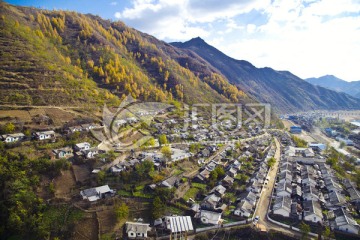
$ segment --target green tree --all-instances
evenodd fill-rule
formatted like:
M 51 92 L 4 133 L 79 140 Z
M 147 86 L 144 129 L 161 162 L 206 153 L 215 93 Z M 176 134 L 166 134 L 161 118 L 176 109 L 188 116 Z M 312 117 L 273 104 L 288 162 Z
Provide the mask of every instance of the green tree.
M 99 184 L 103 183 L 103 182 L 105 179 L 106 175 L 105 171 L 102 171 L 102 170 L 98 172 L 97 175 L 96 179 Z
M 13 133 L 15 130 L 15 125 L 12 123 L 6 123 L 4 127 L 4 130 L 2 130 L 6 133 Z
M 168 144 L 168 142 L 167 138 L 165 134 L 161 134 L 159 137 L 159 143 L 161 146 L 164 145 Z
M 189 146 L 189 151 L 193 153 L 197 153 L 200 149 L 201 145 L 200 143 L 194 143 Z
M 172 154 L 171 150 L 169 146 L 163 146 L 161 149 L 161 153 L 163 154 L 165 162 L 167 162 L 171 160 L 171 156 Z
M 271 157 L 268 161 L 267 165 L 270 169 L 271 168 L 275 165 L 276 161 L 277 160 L 273 157 Z
M 49 187 L 48 185 L 49 192 L 53 195 L 55 192 L 55 187 L 53 182 L 50 182 Z
M 28 137 L 32 136 L 31 135 L 31 131 L 28 129 L 24 131 L 24 135 Z
M 223 167 L 217 166 L 214 170 L 217 174 L 217 179 L 219 179 L 225 176 L 225 171 Z
M 216 181 L 218 179 L 218 175 L 217 171 L 213 170 L 210 174 L 210 180 L 212 181 Z
M 334 235 L 331 231 L 329 227 L 325 227 L 325 231 L 324 229 L 323 234 L 324 240 L 331 240 L 329 239 L 334 238 Z
M 129 214 L 129 208 L 125 203 L 121 203 L 121 204 L 115 207 L 115 213 L 118 221 L 120 221 L 127 218 Z
M 154 171 L 154 163 L 152 161 L 146 160 L 141 163 L 135 166 L 135 172 L 137 179 L 142 180 L 149 177 L 149 173 L 153 171 Z
M 147 146 L 151 146 L 151 147 L 155 146 L 156 142 L 154 138 L 150 138 L 147 142 Z
M 301 222 L 300 226 L 300 230 L 302 235 L 301 239 L 305 240 L 306 239 L 308 238 L 309 234 L 311 229 L 310 226 L 303 222 Z
M 165 206 L 163 202 L 161 201 L 160 197 L 156 196 L 153 201 L 152 206 L 152 218 L 155 219 L 161 218 L 163 215 L 165 210 Z

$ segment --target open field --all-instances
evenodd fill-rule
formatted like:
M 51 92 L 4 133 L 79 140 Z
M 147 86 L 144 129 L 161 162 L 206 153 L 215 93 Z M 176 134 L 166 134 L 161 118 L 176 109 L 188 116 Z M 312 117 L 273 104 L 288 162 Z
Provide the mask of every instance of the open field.
M 91 174 L 90 170 L 88 169 L 87 165 L 83 164 L 85 165 L 72 165 L 76 181 L 84 182 L 85 181 L 89 179 Z
M 100 233 L 101 235 L 105 234 L 112 233 L 117 230 L 119 230 L 120 229 L 115 229 L 117 221 L 114 209 L 111 209 L 102 211 L 96 213 L 97 215 L 98 220 L 100 224 Z
M 40 106 L 34 107 L 21 107 L 21 109 L 19 105 L 18 109 L 0 109 L 0 124 L 15 120 L 15 119 L 26 124 L 32 124 L 32 119 L 37 116 L 48 116 L 53 122 L 52 126 L 59 127 L 68 122 L 74 119 L 81 117 L 94 117 L 87 114 L 81 111 L 75 111 L 75 109 L 71 109 L 59 107 Z
M 67 171 L 62 171 L 62 174 L 56 178 L 55 179 L 54 183 L 55 189 L 55 196 L 59 198 L 70 198 L 72 189 L 75 187 L 76 183 L 72 173 L 71 170 L 65 170 Z
M 17 119 L 22 122 L 31 122 L 31 116 L 28 111 L 24 110 L 0 110 L 0 123 L 4 123 L 8 122 L 8 121 L 16 118 Z
M 98 240 L 98 231 L 99 231 L 98 227 L 98 223 L 94 215 L 96 214 L 89 213 L 85 215 L 85 216 L 82 220 L 75 225 L 73 234 L 72 239 L 77 240 Z

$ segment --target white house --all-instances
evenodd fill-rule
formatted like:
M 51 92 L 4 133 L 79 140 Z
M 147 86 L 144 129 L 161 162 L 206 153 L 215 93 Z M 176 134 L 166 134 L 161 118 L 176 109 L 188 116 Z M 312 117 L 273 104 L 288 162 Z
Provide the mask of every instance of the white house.
M 305 185 L 307 186 L 303 186 L 303 197 L 304 201 L 312 200 L 317 201 L 319 200 L 319 194 L 320 194 L 319 192 L 314 186 L 310 185 Z
M 286 217 L 289 217 L 291 213 L 291 207 L 292 201 L 290 197 L 286 196 L 281 196 L 283 197 L 278 197 L 275 199 L 275 203 L 273 207 L 273 213 L 276 214 Z
M 204 224 L 209 224 L 216 225 L 221 224 L 222 220 L 221 217 L 221 213 L 204 210 L 201 210 L 200 212 L 195 215 L 195 217 L 200 219 L 200 221 Z
M 359 234 L 360 227 L 359 225 L 344 208 L 340 208 L 334 211 L 335 219 L 332 223 L 332 227 L 336 229 L 341 231 L 350 233 L 355 234 Z
M 82 143 L 75 144 L 75 147 L 74 147 L 76 151 L 80 151 L 89 150 L 91 146 L 90 143 L 86 142 L 82 142 Z
M 97 154 L 98 156 L 99 152 L 98 148 L 94 147 L 95 148 L 91 148 L 87 150 L 82 151 L 84 154 L 85 158 L 89 159 L 94 158 Z
M 210 192 L 210 193 L 214 193 L 219 196 L 222 197 L 225 195 L 226 189 L 225 187 L 221 185 L 218 185 L 214 187 Z
M 256 193 L 249 191 L 251 192 L 245 192 L 242 194 L 240 196 L 237 200 L 241 200 L 240 201 L 244 199 L 248 201 L 248 202 L 254 206 L 256 205 L 257 199 L 257 194 L 254 194 Z
M 151 230 L 149 224 L 137 222 L 126 222 L 126 231 L 128 238 L 132 239 L 139 238 L 147 238 L 147 232 Z
M 34 136 L 37 140 L 45 140 L 54 139 L 55 137 L 55 132 L 51 130 L 49 131 L 36 132 L 35 131 Z
M 323 217 L 322 212 L 320 205 L 318 201 L 314 201 L 310 200 L 311 201 L 305 201 L 303 202 L 304 210 L 304 220 L 316 223 L 318 222 L 322 222 Z
M 19 141 L 25 138 L 25 135 L 22 133 L 16 133 L 12 134 L 8 134 L 2 135 L 1 136 L 2 141 L 3 141 L 7 143 L 11 143 Z
M 105 185 L 97 187 L 94 188 L 86 189 L 82 191 L 80 191 L 80 195 L 82 196 L 84 200 L 87 200 L 91 202 L 96 201 L 100 199 L 104 198 L 107 196 L 111 196 L 114 194 L 114 190 L 111 190 L 108 185 Z
M 279 185 L 276 188 L 276 196 L 286 196 L 290 197 L 292 192 L 292 187 L 290 182 L 285 181 L 277 184 Z
M 250 217 L 253 212 L 253 205 L 245 199 L 243 199 L 237 206 L 237 207 L 234 212 L 234 215 L 245 217 Z
M 56 158 L 60 159 L 61 158 L 68 158 L 73 157 L 73 149 L 70 147 L 63 147 L 65 148 L 56 149 L 52 150 L 52 152 Z

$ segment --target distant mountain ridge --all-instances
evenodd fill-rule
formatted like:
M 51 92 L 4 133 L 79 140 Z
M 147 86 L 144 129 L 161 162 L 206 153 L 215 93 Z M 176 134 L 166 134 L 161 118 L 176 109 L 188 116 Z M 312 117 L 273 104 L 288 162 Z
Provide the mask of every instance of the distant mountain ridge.
M 320 109 L 329 109 L 333 110 L 342 109 L 360 109 L 360 100 L 343 93 L 339 93 L 319 86 L 315 86 L 307 82 L 287 71 L 277 71 L 267 67 L 263 68 L 257 68 L 247 61 L 233 59 L 207 43 L 202 39 L 198 37 L 185 42 L 173 42 L 172 45 L 182 49 L 186 49 L 192 51 L 198 55 L 219 71 L 223 75 L 233 84 L 244 90 L 248 94 L 255 97 L 258 101 L 269 103 L 279 112 L 289 112 L 306 111 Z
M 48 105 L 57 106 L 75 106 L 98 111 L 105 103 L 111 106 L 118 106 L 122 99 L 129 94 L 139 100 L 169 102 L 177 101 L 189 104 L 200 103 L 253 103 L 259 101 L 269 103 L 279 112 L 293 112 L 320 109 L 352 109 L 360 107 L 360 99 L 358 99 L 323 88 L 314 86 L 286 71 L 276 71 L 270 68 L 257 68 L 247 61 L 232 59 L 208 44 L 199 37 L 185 43 L 168 44 L 149 35 L 128 27 L 120 21 L 114 22 L 92 15 L 66 11 L 53 11 L 14 6 L 0 1 L 0 102 L 7 105 L 40 106 Z
M 102 107 L 104 103 L 114 106 L 118 106 L 121 100 L 130 94 L 138 100 L 168 102 L 177 101 L 189 104 L 196 103 L 244 103 L 249 101 L 254 102 L 242 90 L 231 84 L 216 69 L 198 60 L 187 53 L 149 35 L 128 27 L 120 21 L 114 22 L 89 14 L 83 14 L 67 11 L 52 11 L 26 7 L 14 6 L 0 1 L 0 104 L 34 106 L 38 105 L 73 106 L 91 108 Z M 196 74 L 180 64 L 181 59 L 192 60 L 193 68 L 199 70 L 201 74 Z
M 317 78 L 310 78 L 304 79 L 309 83 L 323 87 L 340 92 L 343 92 L 358 98 L 360 98 L 360 81 L 356 81 L 348 82 L 332 75 L 327 75 Z

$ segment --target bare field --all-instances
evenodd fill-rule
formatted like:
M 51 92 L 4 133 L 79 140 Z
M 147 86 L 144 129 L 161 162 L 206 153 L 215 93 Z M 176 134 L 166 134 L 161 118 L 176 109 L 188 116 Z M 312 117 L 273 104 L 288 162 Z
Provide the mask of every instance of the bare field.
M 55 190 L 55 196 L 59 198 L 70 198 L 72 189 L 75 187 L 76 183 L 72 173 L 71 170 L 65 170 L 67 171 L 62 171 L 62 174 L 56 178 L 54 182 Z
M 46 115 L 46 113 L 44 109 L 39 109 L 33 108 L 35 109 L 31 109 L 28 111 L 32 118 L 33 117 L 34 117 L 38 115 Z
M 56 125 L 63 125 L 63 124 L 72 120 L 77 117 L 76 114 L 68 112 L 67 111 L 54 108 L 47 108 L 49 109 L 45 109 L 46 114 L 53 120 L 55 126 Z
M 88 169 L 86 164 L 82 164 L 84 165 L 75 165 L 71 166 L 73 167 L 74 174 L 77 181 L 83 182 L 89 179 L 91 174 L 90 170 Z
M 31 122 L 31 117 L 28 111 L 24 110 L 0 110 L 0 119 L 4 119 L 5 120 L 0 120 L 2 122 L 9 122 L 4 118 L 9 118 L 14 119 L 16 118 L 23 122 Z
M 80 116 L 84 116 L 84 113 L 78 112 L 71 109 L 62 108 L 58 107 L 38 107 L 29 107 L 25 110 L 13 110 L 15 109 L 7 110 L 3 110 L 5 109 L 0 110 L 0 123 L 5 123 L 12 120 L 16 118 L 22 122 L 27 123 L 31 123 L 33 117 L 41 115 L 47 116 L 51 118 L 55 126 L 61 126 L 65 123 L 70 121 Z
M 72 238 L 72 239 L 77 240 L 98 240 L 98 224 L 96 219 L 93 214 L 87 214 L 87 216 L 76 224 L 74 228 L 74 232 Z
M 100 233 L 102 234 L 111 233 L 119 229 L 114 229 L 116 225 L 117 221 L 116 216 L 114 212 L 114 209 L 108 209 L 110 210 L 106 210 L 99 212 L 97 212 L 97 217 L 100 224 Z

